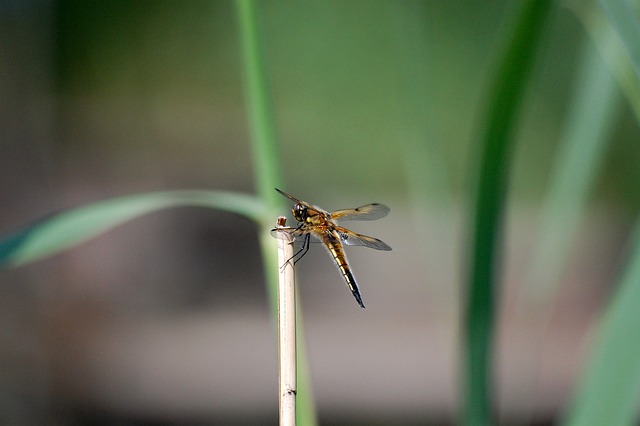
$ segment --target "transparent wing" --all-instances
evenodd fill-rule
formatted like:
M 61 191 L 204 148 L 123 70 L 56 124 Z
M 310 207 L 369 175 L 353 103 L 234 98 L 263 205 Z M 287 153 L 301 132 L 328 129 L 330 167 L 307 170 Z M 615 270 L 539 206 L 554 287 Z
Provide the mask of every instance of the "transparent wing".
M 299 203 L 308 204 L 292 196 L 277 188 L 274 188 L 277 192 L 295 202 L 295 203 Z
M 325 210 L 319 207 L 304 201 L 298 199 L 277 188 L 275 188 L 276 191 L 287 198 L 291 200 L 297 204 L 301 204 L 307 207 L 309 210 L 323 213 L 328 214 Z
M 352 209 L 344 209 L 331 212 L 331 219 L 342 220 L 375 220 L 386 216 L 391 211 L 388 207 L 382 204 L 376 203 L 372 203 Z
M 341 227 L 336 227 L 336 230 L 338 233 L 342 242 L 347 245 L 354 246 L 362 246 L 378 250 L 387 251 L 393 250 L 384 242 L 376 238 L 359 234 Z
M 321 238 L 315 233 L 305 228 L 297 228 L 286 227 L 282 228 L 275 228 L 271 230 L 271 235 L 278 239 L 282 239 L 284 234 L 288 234 L 292 236 L 294 241 L 299 242 L 303 241 L 305 239 L 306 235 L 310 235 L 310 242 L 315 243 L 322 242 Z

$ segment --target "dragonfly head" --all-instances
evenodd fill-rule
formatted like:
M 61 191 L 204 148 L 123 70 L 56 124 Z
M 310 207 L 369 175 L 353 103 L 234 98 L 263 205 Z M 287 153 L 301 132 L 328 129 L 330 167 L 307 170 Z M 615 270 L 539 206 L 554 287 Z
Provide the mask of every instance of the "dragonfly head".
M 307 216 L 307 208 L 304 204 L 298 203 L 293 207 L 292 212 L 293 215 L 295 219 L 299 222 L 304 222 Z

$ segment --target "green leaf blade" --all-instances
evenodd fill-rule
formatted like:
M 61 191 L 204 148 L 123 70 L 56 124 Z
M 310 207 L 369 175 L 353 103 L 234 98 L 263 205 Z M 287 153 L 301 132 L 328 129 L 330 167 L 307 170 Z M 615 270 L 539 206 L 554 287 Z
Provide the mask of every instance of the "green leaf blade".
M 134 195 L 107 200 L 64 211 L 39 220 L 24 228 L 15 232 L 0 240 L 0 267 L 19 266 L 65 250 L 99 235 L 121 224 L 143 215 L 165 208 L 181 206 L 194 206 L 214 208 L 237 213 L 258 222 L 264 217 L 265 207 L 257 198 L 247 195 L 213 191 L 169 191 Z
M 472 212 L 469 274 L 467 284 L 468 288 L 464 322 L 465 341 L 464 372 L 465 377 L 463 401 L 465 424 L 474 425 L 492 424 L 491 377 L 491 348 L 493 343 L 495 308 L 495 295 L 497 291 L 496 271 L 499 266 L 498 246 L 510 162 L 514 143 L 513 130 L 516 126 L 528 79 L 532 71 L 538 47 L 553 5 L 551 1 L 532 0 L 523 3 L 513 20 L 513 26 L 505 38 L 507 44 L 499 59 L 488 102 L 484 126 L 479 139 L 481 149 L 479 178 L 477 184 L 477 196 Z
M 638 334 L 640 323 L 640 219 L 636 225 L 633 248 L 628 264 L 617 291 L 607 309 L 600 325 L 599 333 L 573 403 L 565 425 L 570 426 L 593 426 L 606 424 L 625 425 L 637 424 L 638 416 L 638 400 L 640 396 L 640 341 Z

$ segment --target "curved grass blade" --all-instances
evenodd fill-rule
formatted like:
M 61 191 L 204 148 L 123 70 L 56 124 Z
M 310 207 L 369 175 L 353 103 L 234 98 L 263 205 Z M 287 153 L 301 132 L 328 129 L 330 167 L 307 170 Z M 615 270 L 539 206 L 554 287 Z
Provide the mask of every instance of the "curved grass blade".
M 637 9 L 632 1 L 620 1 L 598 0 L 598 3 L 606 15 L 611 24 L 612 28 L 617 32 L 625 48 L 628 57 L 636 77 L 636 81 L 640 81 L 640 42 L 640 21 Z
M 488 105 L 486 123 L 480 142 L 482 151 L 481 155 L 480 174 L 472 221 L 471 261 L 468 282 L 468 290 L 464 322 L 466 351 L 465 355 L 464 412 L 464 423 L 471 425 L 492 424 L 491 402 L 491 348 L 493 335 L 496 285 L 495 272 L 499 265 L 497 253 L 500 224 L 503 214 L 509 162 L 513 143 L 513 129 L 517 121 L 519 109 L 525 94 L 526 83 L 532 70 L 537 49 L 552 7 L 552 1 L 531 0 L 522 3 L 521 8 L 514 18 L 514 26 L 511 33 L 507 34 L 505 50 L 500 58 Z
M 180 206 L 196 206 L 213 208 L 233 212 L 247 217 L 257 222 L 261 221 L 265 205 L 254 196 L 226 192 L 185 190 L 149 193 L 134 195 L 111 199 L 60 212 L 39 220 L 26 227 L 0 239 L 0 266 L 16 266 L 31 262 L 62 251 L 83 242 L 127 221 L 148 213 L 161 209 Z
M 594 44 L 616 78 L 622 92 L 626 97 L 635 115 L 636 119 L 640 121 L 640 44 L 634 36 L 638 31 L 636 27 L 640 28 L 640 20 L 627 2 L 606 2 L 600 2 L 602 7 L 581 7 L 575 9 L 576 16 L 582 21 Z M 621 20 L 626 21 L 622 26 L 617 23 Z M 632 21 L 635 23 L 630 26 L 628 21 Z
M 583 57 L 582 73 L 577 80 L 575 95 L 571 107 L 561 145 L 556 157 L 551 183 L 551 187 L 541 213 L 540 235 L 536 244 L 522 304 L 533 303 L 536 310 L 551 301 L 570 250 L 569 249 L 579 224 L 589 192 L 598 174 L 608 140 L 607 136 L 611 133 L 620 102 L 620 96 L 616 82 L 601 58 L 591 46 L 587 44 Z
M 632 248 L 626 270 L 620 281 L 619 286 L 601 321 L 598 336 L 577 392 L 573 405 L 565 425 L 571 426 L 626 425 L 638 424 L 638 402 L 640 396 L 640 340 L 637 333 L 640 328 L 640 265 L 640 217 L 636 224 Z
M 591 191 L 599 174 L 621 102 L 621 98 L 617 83 L 607 65 L 589 41 L 585 40 L 582 56 L 565 126 L 559 140 L 559 146 L 555 157 L 548 192 L 539 211 L 539 231 L 533 246 L 528 268 L 523 275 L 523 285 L 517 298 L 514 322 L 534 317 L 538 320 L 528 329 L 527 338 L 517 343 L 522 353 L 519 359 L 521 379 L 510 387 L 504 386 L 504 404 L 521 399 L 528 402 L 520 415 L 531 416 L 534 402 L 529 396 L 533 394 L 536 386 L 535 377 L 540 370 L 541 356 L 538 346 L 549 326 L 555 298 L 561 287 L 562 280 L 576 235 L 585 215 L 585 207 Z
M 637 338 L 637 331 L 640 326 L 640 233 L 640 217 L 636 223 L 632 250 L 624 273 L 599 325 L 598 334 L 575 394 L 573 402 L 564 425 L 636 424 L 639 418 L 637 401 L 640 397 L 640 342 Z M 592 34 L 596 44 L 618 78 L 622 89 L 634 111 L 636 119 L 640 120 L 640 19 L 632 2 L 599 0 L 598 3 L 608 21 L 593 19 L 587 21 L 587 28 Z

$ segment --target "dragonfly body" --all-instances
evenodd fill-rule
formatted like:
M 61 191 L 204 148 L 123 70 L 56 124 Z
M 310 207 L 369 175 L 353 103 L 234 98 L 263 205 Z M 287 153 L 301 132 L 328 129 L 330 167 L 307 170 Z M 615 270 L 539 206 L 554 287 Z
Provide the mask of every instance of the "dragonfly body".
M 276 188 L 278 192 L 296 203 L 291 211 L 298 223 L 298 227 L 273 229 L 272 234 L 277 237 L 279 232 L 284 232 L 293 236 L 295 240 L 303 241 L 303 245 L 299 252 L 294 256 L 294 261 L 299 260 L 305 254 L 309 247 L 309 243 L 312 238 L 323 243 L 334 260 L 346 283 L 359 305 L 364 309 L 364 306 L 356 280 L 352 273 L 343 248 L 343 243 L 349 245 L 359 245 L 379 250 L 388 251 L 392 248 L 379 239 L 359 234 L 337 225 L 335 220 L 373 220 L 386 216 L 389 211 L 388 207 L 376 203 L 363 206 L 353 209 L 347 209 L 328 212 L 318 207 L 297 199 Z
M 349 265 L 343 248 L 339 238 L 337 232 L 333 231 L 329 231 L 324 235 L 323 240 L 326 247 L 329 251 L 343 276 L 350 290 L 361 307 L 364 308 L 364 306 L 357 283 Z

